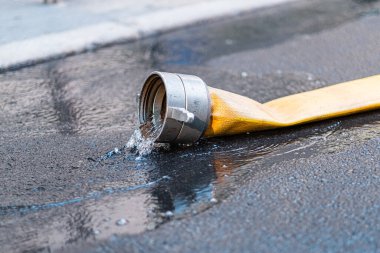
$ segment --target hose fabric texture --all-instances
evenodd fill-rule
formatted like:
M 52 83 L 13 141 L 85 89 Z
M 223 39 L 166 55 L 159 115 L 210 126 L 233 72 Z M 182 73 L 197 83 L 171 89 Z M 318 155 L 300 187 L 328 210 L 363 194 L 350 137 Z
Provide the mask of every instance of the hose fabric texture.
M 208 127 L 204 135 L 206 137 L 211 137 L 225 135 L 231 135 L 248 132 L 258 131 L 291 126 L 338 117 L 371 110 L 380 109 L 380 75 L 342 83 L 311 91 L 288 96 L 270 101 L 262 104 L 246 97 L 222 90 L 209 87 L 209 91 L 211 99 L 211 119 Z

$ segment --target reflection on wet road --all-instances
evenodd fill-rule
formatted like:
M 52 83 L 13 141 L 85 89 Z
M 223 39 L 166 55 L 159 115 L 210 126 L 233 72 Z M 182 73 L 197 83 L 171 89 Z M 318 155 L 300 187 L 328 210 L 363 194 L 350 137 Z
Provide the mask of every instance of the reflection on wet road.
M 274 18 L 269 10 L 253 17 L 249 15 L 227 24 L 217 22 L 203 28 L 190 27 L 192 39 L 188 39 L 188 30 L 160 36 L 127 45 L 123 45 L 44 64 L 14 72 L 6 73 L 0 76 L 0 139 L 3 144 L 0 149 L 2 179 L 0 183 L 6 186 L 0 194 L 0 245 L 4 245 L 4 250 L 12 249 L 16 251 L 46 252 L 86 240 L 106 239 L 115 234 L 134 234 L 153 229 L 168 221 L 194 215 L 222 202 L 257 173 L 281 161 L 307 158 L 316 154 L 339 152 L 353 143 L 357 144 L 380 135 L 380 112 L 374 112 L 287 129 L 204 140 L 192 146 L 173 146 L 155 149 L 150 156 L 140 157 L 123 147 L 135 128 L 135 96 L 144 77 L 154 68 L 196 74 L 203 77 L 211 85 L 249 96 L 261 102 L 285 95 L 325 86 L 327 82 L 312 73 L 272 71 L 268 74 L 256 73 L 252 70 L 248 73 L 229 71 L 228 64 L 224 69 L 214 68 L 210 62 L 214 57 L 246 50 L 253 50 L 285 41 L 297 35 L 316 32 L 334 27 L 357 18 L 370 7 L 361 7 L 353 2 L 343 5 L 341 1 L 333 1 L 335 7 L 320 4 L 303 6 L 296 10 L 286 7 L 283 16 Z M 286 22 L 292 22 L 307 19 L 309 23 L 297 22 L 298 26 L 285 24 L 291 30 L 283 29 L 283 19 L 288 16 L 297 17 Z M 319 10 L 325 21 L 321 23 L 309 18 L 315 7 Z M 268 21 L 275 29 L 260 26 Z M 116 148 L 120 150 L 103 156 Z M 326 19 L 332 15 L 335 19 Z
M 1 207 L 0 214 L 3 218 L 2 228 L 12 227 L 12 236 L 17 235 L 22 237 L 19 246 L 23 248 L 47 245 L 53 249 L 82 240 L 107 238 L 115 233 L 138 233 L 155 228 L 161 224 L 173 219 L 191 216 L 216 204 L 232 194 L 234 190 L 242 185 L 254 175 L 256 171 L 264 169 L 279 160 L 307 158 L 315 153 L 338 152 L 351 144 L 353 138 L 356 142 L 380 136 L 380 121 L 374 123 L 373 119 L 379 119 L 379 113 L 368 114 L 337 121 L 333 121 L 307 126 L 290 131 L 286 130 L 236 136 L 226 139 L 222 138 L 205 140 L 195 146 L 189 147 L 176 146 L 166 150 L 155 150 L 150 156 L 140 157 L 125 150 L 100 162 L 92 161 L 93 168 L 98 170 L 117 165 L 138 170 L 142 173 L 136 186 L 125 186 L 120 182 L 113 184 L 104 183 L 102 190 L 90 192 L 84 196 L 53 203 L 38 205 Z M 13 222 L 7 223 L 7 218 L 18 217 L 19 221 L 28 220 L 26 228 L 22 226 L 14 231 Z M 125 219 L 127 224 L 117 225 L 119 219 Z M 67 210 L 60 210 L 63 206 Z M 24 230 L 30 230 L 27 234 Z M 49 222 L 45 223 L 46 218 Z

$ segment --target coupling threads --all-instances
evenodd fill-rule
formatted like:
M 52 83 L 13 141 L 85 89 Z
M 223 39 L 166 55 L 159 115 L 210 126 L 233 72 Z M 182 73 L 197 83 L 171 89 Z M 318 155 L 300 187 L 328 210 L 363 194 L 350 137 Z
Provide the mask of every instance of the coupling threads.
M 162 143 L 193 143 L 200 139 L 207 128 L 211 117 L 211 106 L 210 97 L 207 86 L 198 76 L 163 72 L 152 72 L 146 80 L 139 95 L 139 108 L 138 112 L 141 131 L 144 136 L 152 138 L 157 142 Z

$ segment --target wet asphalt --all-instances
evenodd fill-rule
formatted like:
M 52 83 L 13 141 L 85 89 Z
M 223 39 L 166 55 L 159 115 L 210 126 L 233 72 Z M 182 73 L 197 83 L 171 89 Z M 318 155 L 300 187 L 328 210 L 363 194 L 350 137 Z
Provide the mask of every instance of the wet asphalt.
M 193 146 L 172 146 L 155 149 L 151 155 L 142 158 L 123 148 L 136 126 L 136 109 L 135 98 L 145 77 L 153 70 L 171 71 L 199 75 L 210 85 L 248 96 L 261 102 L 343 81 L 379 74 L 380 4 L 375 1 L 299 1 L 298 2 L 259 10 L 236 17 L 209 21 L 134 42 L 109 47 L 0 74 L 0 172 L 0 246 L 0 252 L 281 252 L 380 252 L 380 115 L 377 111 L 286 129 L 204 140 Z

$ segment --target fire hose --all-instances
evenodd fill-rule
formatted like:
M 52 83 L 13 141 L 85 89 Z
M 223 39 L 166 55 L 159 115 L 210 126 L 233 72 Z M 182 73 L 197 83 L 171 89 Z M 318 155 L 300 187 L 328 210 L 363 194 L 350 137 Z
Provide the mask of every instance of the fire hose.
M 146 80 L 139 95 L 139 121 L 143 135 L 152 138 L 157 142 L 168 143 L 194 143 L 203 137 L 208 138 L 218 136 L 231 135 L 293 126 L 352 114 L 380 108 L 380 75 L 337 84 L 322 88 L 276 99 L 262 104 L 249 98 L 223 90 L 210 87 L 201 79 L 197 76 L 173 73 L 159 72 L 153 72 Z

